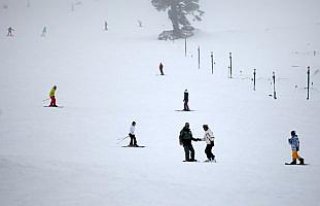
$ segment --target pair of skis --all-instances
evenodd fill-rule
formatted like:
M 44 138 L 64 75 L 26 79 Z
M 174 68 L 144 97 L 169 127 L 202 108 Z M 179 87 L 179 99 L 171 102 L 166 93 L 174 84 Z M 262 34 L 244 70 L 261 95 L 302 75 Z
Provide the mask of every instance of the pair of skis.
M 121 147 L 132 148 L 143 148 L 147 146 L 141 145 L 125 145 L 127 146 L 123 146 Z M 121 140 L 117 142 L 117 144 L 121 143 L 123 141 L 129 137 L 130 136 L 127 136 L 123 138 L 118 138 L 118 140 Z
M 305 166 L 310 165 L 306 163 L 302 164 L 295 164 L 285 163 L 286 166 Z M 201 161 L 196 161 L 198 160 L 192 161 L 185 161 L 185 160 L 182 162 L 191 163 L 201 163 Z M 216 163 L 216 161 L 205 161 L 202 163 Z
M 204 162 L 196 160 L 192 161 L 189 161 L 183 160 L 184 163 L 217 163 L 217 161 L 216 160 L 212 161 L 202 161 Z
M 44 107 L 57 108 L 64 108 L 64 106 L 42 106 Z
M 285 163 L 285 165 L 287 165 L 291 166 L 289 165 L 294 166 L 303 166 L 310 165 L 306 163 L 302 164 L 295 164 Z
M 44 105 L 43 107 L 47 107 L 58 108 L 62 108 L 65 106 L 53 106 L 47 105 L 49 106 Z M 42 103 L 44 103 L 50 100 L 48 97 L 47 99 L 43 100 L 42 99 Z

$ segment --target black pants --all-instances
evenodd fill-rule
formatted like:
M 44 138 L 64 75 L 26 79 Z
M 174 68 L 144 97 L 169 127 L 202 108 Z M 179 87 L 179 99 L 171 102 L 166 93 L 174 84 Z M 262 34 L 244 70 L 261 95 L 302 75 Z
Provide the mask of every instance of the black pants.
M 205 147 L 205 152 L 207 156 L 208 160 L 214 160 L 215 159 L 215 155 L 213 155 L 212 150 L 212 149 L 214 145 L 212 144 L 207 144 L 206 149 Z
M 163 75 L 164 75 L 163 68 L 160 68 L 160 74 Z
M 130 144 L 128 145 L 133 146 L 137 146 L 137 141 L 135 135 L 131 134 L 129 134 L 130 140 Z
M 184 109 L 185 111 L 189 111 L 190 110 L 188 105 L 188 101 L 184 101 Z
M 183 145 L 185 153 L 185 161 L 187 161 L 194 160 L 195 158 L 195 152 L 193 147 L 190 143 L 190 146 L 189 144 L 187 145 Z

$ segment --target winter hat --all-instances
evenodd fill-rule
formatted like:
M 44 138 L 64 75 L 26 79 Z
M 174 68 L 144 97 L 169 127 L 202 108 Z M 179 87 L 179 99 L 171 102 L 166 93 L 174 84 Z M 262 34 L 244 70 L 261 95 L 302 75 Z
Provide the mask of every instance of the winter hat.
M 296 136 L 296 131 L 292 130 L 294 131 L 291 131 L 291 136 Z

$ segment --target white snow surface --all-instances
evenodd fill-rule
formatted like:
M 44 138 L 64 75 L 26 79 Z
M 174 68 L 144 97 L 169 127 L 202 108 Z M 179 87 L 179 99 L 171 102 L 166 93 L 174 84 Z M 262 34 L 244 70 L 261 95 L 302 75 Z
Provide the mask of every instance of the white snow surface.
M 201 8 L 206 12 L 202 22 L 193 22 L 197 30 L 195 36 L 187 40 L 188 53 L 184 56 L 184 40 L 168 41 L 157 41 L 157 36 L 161 31 L 172 29 L 166 12 L 158 12 L 148 0 L 80 0 L 76 1 L 50 0 L 0 0 L 0 11 L 0 202 L 0 206 L 93 206 L 109 205 L 114 206 L 203 205 L 250 206 L 262 205 L 320 206 L 319 116 L 320 88 L 320 2 L 316 0 L 200 0 Z M 205 159 L 205 142 L 194 142 L 197 163 L 183 163 L 184 153 L 178 142 L 179 133 L 185 122 L 189 122 L 194 136 L 200 139 L 203 135 L 202 124 L 208 124 L 216 138 L 214 152 L 218 163 L 202 163 Z M 284 166 L 285 162 L 291 161 L 291 152 L 287 141 L 291 130 L 296 130 L 301 140 L 301 155 L 310 166 Z M 142 149 L 120 147 L 129 143 L 127 139 L 120 143 L 118 139 L 127 136 L 131 121 L 137 121 L 136 129 L 138 144 L 148 146 Z M 42 107 L 52 85 L 57 85 L 57 103 L 64 108 L 52 108 Z M 174 111 L 183 108 L 183 93 L 186 88 L 190 94 L 190 107 L 196 111 L 186 113 Z M 310 100 L 306 100 L 307 65 L 311 67 L 311 81 Z M 276 74 L 277 101 L 268 95 L 273 93 L 271 82 L 273 70 Z M 233 79 L 228 78 L 229 52 L 233 54 Z M 251 79 L 254 67 L 257 71 L 257 86 L 254 92 Z M 216 64 L 212 76 L 210 54 L 213 50 Z M 197 65 L 197 46 L 201 47 L 201 69 Z M 161 61 L 164 65 L 165 76 L 159 76 L 158 66 Z M 15 28 L 14 37 L 6 37 L 9 26 Z M 43 26 L 47 26 L 47 37 L 41 37 Z M 108 21 L 109 31 L 104 31 L 104 21 Z M 138 27 L 138 20 L 143 21 L 143 28 Z

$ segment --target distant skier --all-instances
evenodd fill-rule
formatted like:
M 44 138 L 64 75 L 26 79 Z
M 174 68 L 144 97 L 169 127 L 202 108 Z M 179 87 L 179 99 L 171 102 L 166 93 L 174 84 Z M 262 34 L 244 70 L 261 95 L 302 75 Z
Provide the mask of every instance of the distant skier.
M 204 124 L 206 125 L 203 125 L 203 128 L 205 132 L 204 136 L 205 137 L 201 140 L 206 141 L 206 145 L 205 152 L 207 156 L 208 159 L 204 162 L 208 162 L 215 161 L 215 156 L 212 152 L 212 148 L 214 147 L 214 137 L 213 132 L 209 129 L 208 125 Z
M 160 62 L 159 66 L 160 74 L 163 75 L 164 75 L 163 68 L 163 64 Z
M 141 20 L 138 20 L 138 25 L 141 29 L 143 27 L 142 22 Z
M 180 130 L 179 141 L 180 145 L 184 147 L 185 157 L 185 162 L 189 162 L 198 161 L 196 160 L 195 159 L 195 152 L 192 143 L 192 141 L 199 141 L 202 139 L 194 138 L 193 137 L 192 132 L 191 132 L 189 123 L 187 122 L 186 121 L 185 125 L 181 131 Z
M 129 146 L 136 147 L 138 147 L 136 138 L 135 133 L 135 129 L 136 123 L 134 120 L 131 125 L 129 133 L 130 141 Z
M 105 21 L 104 26 L 104 30 L 107 31 L 108 31 L 108 25 L 107 21 Z
M 11 27 L 9 27 L 8 30 L 7 36 L 13 37 L 13 31 L 16 31 Z
M 297 164 L 297 159 L 299 160 L 300 164 L 304 164 L 304 160 L 303 158 L 299 156 L 298 151 L 299 153 L 300 143 L 298 136 L 297 136 L 295 131 L 291 131 L 291 138 L 288 139 L 289 144 L 291 145 L 292 155 L 292 162 L 289 164 L 293 165 Z
M 45 26 L 42 31 L 41 37 L 45 37 L 47 33 L 47 27 Z
M 57 87 L 55 84 L 50 91 L 49 94 L 49 96 L 51 100 L 49 107 L 57 107 L 56 102 L 55 93 L 57 89 Z
M 184 105 L 184 111 L 190 111 L 188 103 L 189 101 L 189 94 L 187 89 L 185 89 L 184 94 L 184 101 L 183 99 Z

